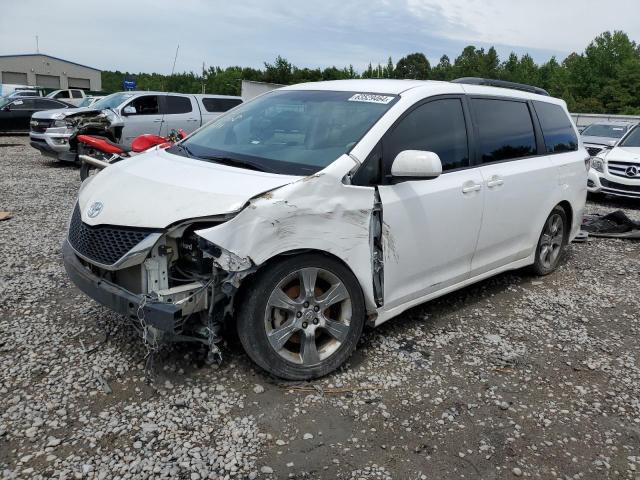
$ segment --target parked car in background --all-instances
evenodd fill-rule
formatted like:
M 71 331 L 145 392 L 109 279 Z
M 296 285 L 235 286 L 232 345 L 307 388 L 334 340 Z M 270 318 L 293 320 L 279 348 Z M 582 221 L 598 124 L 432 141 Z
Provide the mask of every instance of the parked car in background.
M 608 122 L 600 122 L 589 125 L 583 129 L 580 135 L 584 145 L 590 155 L 595 156 L 604 148 L 608 147 L 612 147 L 636 124 L 632 122 L 610 121 Z
M 51 98 L 64 101 L 75 106 L 79 106 L 83 102 L 86 97 L 85 92 L 81 89 L 66 89 L 62 90 L 56 90 L 48 94 L 46 98 Z
M 28 132 L 30 128 L 30 121 L 33 114 L 40 111 L 74 107 L 66 103 L 58 100 L 38 97 L 9 97 L 0 100 L 0 132 Z
M 18 87 L 12 92 L 4 96 L 4 98 L 9 98 L 30 97 L 45 97 L 44 90 L 37 87 Z
M 458 83 L 402 80 L 346 80 L 293 85 L 267 93 L 230 111 L 167 150 L 154 149 L 110 166 L 83 182 L 63 247 L 64 264 L 72 281 L 93 299 L 143 326 L 145 338 L 155 343 L 173 339 L 201 342 L 215 353 L 224 321 L 234 321 L 243 348 L 256 364 L 276 376 L 296 380 L 320 377 L 339 367 L 354 351 L 366 322 L 375 327 L 416 305 L 504 271 L 529 266 L 538 275 L 550 274 L 560 263 L 565 246 L 579 233 L 584 208 L 589 159 L 563 102 L 538 88 L 503 82 L 487 87 L 488 80 L 462 79 Z
M 623 137 L 615 147 L 601 150 L 596 157 L 592 158 L 587 187 L 589 192 L 593 194 L 605 194 L 623 197 L 640 198 L 640 125 L 636 125 Z
M 76 161 L 76 145 L 74 138 L 77 133 L 102 135 L 129 148 L 134 138 L 142 134 L 153 134 L 167 137 L 172 131 L 181 129 L 189 133 L 228 110 L 242 103 L 241 97 L 200 94 L 185 94 L 161 92 L 147 92 L 135 91 L 114 93 L 99 100 L 89 107 L 80 109 L 54 112 L 41 112 L 33 116 L 34 123 L 30 133 L 31 145 L 46 155 L 54 156 L 63 161 Z

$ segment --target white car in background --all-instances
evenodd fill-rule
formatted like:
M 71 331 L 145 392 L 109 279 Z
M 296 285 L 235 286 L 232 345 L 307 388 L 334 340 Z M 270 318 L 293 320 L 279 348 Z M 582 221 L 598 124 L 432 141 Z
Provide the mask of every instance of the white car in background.
M 245 352 L 261 367 L 279 377 L 298 380 L 319 377 L 339 367 L 354 350 L 366 322 L 375 327 L 416 305 L 504 271 L 529 266 L 540 276 L 553 272 L 559 264 L 564 247 L 578 234 L 585 204 L 588 158 L 563 102 L 532 86 L 465 78 L 460 82 L 392 80 L 352 80 L 311 83 L 285 87 L 261 96 L 228 112 L 167 150 L 156 149 L 112 165 L 83 183 L 63 248 L 64 265 L 72 281 L 89 296 L 138 324 L 153 345 L 171 339 L 199 341 L 216 353 L 223 321 L 234 319 Z M 516 88 L 496 88 L 486 83 Z
M 580 134 L 583 144 L 591 156 L 596 156 L 602 149 L 612 147 L 637 123 L 622 121 L 596 122 L 586 127 Z
M 619 142 L 615 147 L 602 150 L 596 157 L 592 158 L 587 187 L 589 192 L 593 194 L 604 194 L 622 197 L 640 198 L 640 125 L 635 125 Z

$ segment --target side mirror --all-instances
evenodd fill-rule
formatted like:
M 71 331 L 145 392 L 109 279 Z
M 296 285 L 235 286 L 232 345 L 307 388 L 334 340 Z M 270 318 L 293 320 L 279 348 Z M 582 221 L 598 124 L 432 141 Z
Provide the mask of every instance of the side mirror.
M 134 115 L 137 113 L 136 108 L 130 105 L 123 107 L 122 113 L 125 115 Z
M 611 141 L 607 141 L 607 146 L 611 147 L 615 147 L 617 143 L 617 140 L 609 140 Z
M 433 179 L 441 175 L 442 171 L 442 164 L 440 158 L 436 153 L 428 151 L 412 150 L 406 150 L 398 153 L 393 162 L 391 168 L 391 174 L 394 179 L 403 180 Z

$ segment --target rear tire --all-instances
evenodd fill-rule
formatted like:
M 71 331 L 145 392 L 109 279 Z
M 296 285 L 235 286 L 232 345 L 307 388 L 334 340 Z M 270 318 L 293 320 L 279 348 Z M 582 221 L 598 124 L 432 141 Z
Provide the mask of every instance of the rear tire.
M 354 350 L 361 335 L 365 319 L 364 299 L 358 281 L 350 270 L 336 260 L 321 254 L 305 254 L 285 259 L 264 269 L 247 286 L 238 311 L 237 324 L 238 337 L 249 357 L 260 367 L 273 375 L 289 380 L 306 380 L 321 377 L 336 369 L 347 360 Z
M 568 225 L 566 212 L 562 207 L 556 206 L 547 218 L 544 225 L 536 247 L 534 264 L 532 265 L 531 269 L 536 275 L 543 276 L 547 275 L 555 271 L 560 261 L 566 247 L 569 235 L 570 226 Z

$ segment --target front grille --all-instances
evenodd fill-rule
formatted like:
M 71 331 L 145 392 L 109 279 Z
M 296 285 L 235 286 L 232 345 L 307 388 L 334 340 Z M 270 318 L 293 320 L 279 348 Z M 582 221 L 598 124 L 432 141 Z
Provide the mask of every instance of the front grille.
M 586 147 L 586 149 L 590 156 L 596 156 L 602 149 L 602 147 Z
M 638 173 L 634 176 L 629 176 L 626 172 L 629 167 L 636 167 L 636 172 L 640 172 L 640 163 L 628 163 L 622 162 L 611 161 L 607 162 L 609 174 L 627 178 L 636 178 L 640 181 L 640 173 Z
M 91 261 L 108 266 L 114 264 L 128 252 L 156 230 L 125 227 L 118 227 L 105 225 L 92 227 L 82 222 L 79 206 L 76 204 L 70 223 L 68 239 L 73 248 L 80 254 Z
M 31 132 L 36 133 L 43 133 L 53 124 L 54 120 L 44 119 L 32 119 L 30 122 L 30 126 Z
M 601 186 L 605 188 L 614 189 L 623 191 L 630 192 L 640 193 L 640 181 L 638 185 L 628 185 L 622 184 L 615 182 L 610 181 L 600 177 Z

